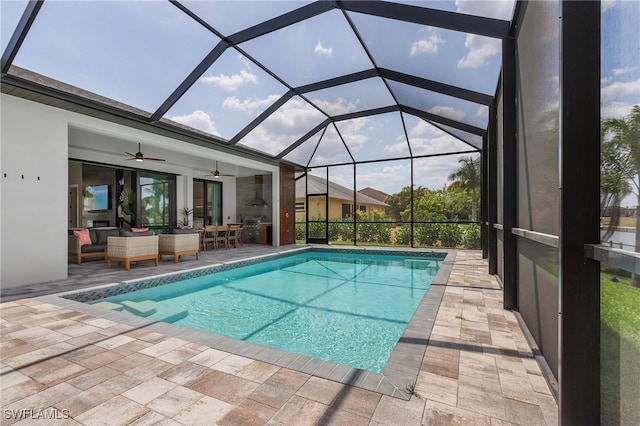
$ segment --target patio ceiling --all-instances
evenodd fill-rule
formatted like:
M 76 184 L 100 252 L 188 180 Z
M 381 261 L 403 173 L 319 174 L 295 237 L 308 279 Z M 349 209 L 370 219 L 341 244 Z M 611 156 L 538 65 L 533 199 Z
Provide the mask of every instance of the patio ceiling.
M 20 1 L 2 2 L 2 70 L 3 92 L 8 84 L 51 95 L 63 91 L 66 99 L 164 129 L 190 134 L 213 145 L 302 166 L 342 164 L 479 151 L 488 123 L 488 106 L 492 103 L 501 68 L 501 38 L 508 37 L 514 1 L 437 1 L 407 2 L 365 1 L 128 1 L 99 2 L 46 0 L 42 2 Z

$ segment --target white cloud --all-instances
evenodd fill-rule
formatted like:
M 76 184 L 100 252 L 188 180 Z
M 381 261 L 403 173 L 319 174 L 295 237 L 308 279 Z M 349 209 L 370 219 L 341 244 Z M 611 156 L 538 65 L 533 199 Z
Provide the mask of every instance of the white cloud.
M 452 136 L 441 131 L 439 131 L 439 135 L 432 138 L 411 138 L 412 153 L 422 155 L 435 154 L 456 151 L 469 148 L 466 146 L 462 145 L 463 143 Z
M 448 118 L 454 120 L 461 121 L 465 117 L 465 113 L 456 109 L 452 107 L 442 106 L 435 106 L 426 111 L 439 116 Z
M 390 163 L 376 163 L 376 167 L 359 166 L 357 174 L 357 187 L 360 189 L 367 187 L 375 188 L 389 194 L 394 194 L 400 192 L 403 187 L 410 185 L 410 173 L 411 169 L 408 161 L 401 163 L 394 162 Z
M 460 68 L 477 68 L 486 64 L 489 59 L 501 52 L 501 44 L 500 40 L 479 36 L 474 34 L 466 35 L 465 46 L 468 50 L 467 55 L 460 59 L 457 65 Z
M 263 110 L 280 98 L 278 95 L 271 95 L 266 98 L 261 99 L 257 98 L 248 98 L 241 100 L 235 96 L 229 97 L 224 100 L 222 106 L 227 109 L 248 113 L 255 113 Z
M 362 103 L 359 99 L 352 101 L 347 102 L 345 99 L 339 98 L 334 102 L 323 100 L 316 98 L 309 99 L 320 108 L 325 111 L 330 115 L 334 116 L 348 113 L 356 111 L 361 109 Z
M 416 125 L 409 129 L 409 136 L 423 136 L 429 134 L 437 135 L 443 132 L 427 122 L 423 120 L 417 120 Z
M 265 123 L 269 127 L 282 130 L 283 132 L 290 133 L 289 129 L 305 129 L 307 130 L 320 122 L 323 115 L 309 104 L 303 100 L 295 99 L 288 102 L 282 107 L 272 114 Z
M 476 35 L 466 35 L 465 46 L 469 51 L 457 64 L 458 68 L 477 68 L 486 64 L 487 60 L 501 52 L 501 44 L 500 40 Z M 473 15 L 482 16 L 511 21 L 514 5 L 514 0 L 493 0 L 489 1 L 467 0 L 456 0 L 457 12 Z
M 369 125 L 369 121 L 366 117 L 362 117 L 345 122 L 338 126 L 339 129 L 349 149 L 354 156 L 364 148 L 364 146 L 368 139 L 361 131 Z
M 601 107 L 601 118 L 617 118 L 624 117 L 628 116 L 634 104 L 630 104 L 621 102 L 610 102 L 610 103 Z
M 220 136 L 211 117 L 205 112 L 201 110 L 197 110 L 189 114 L 169 117 L 169 119 L 193 128 L 201 130 L 207 133 L 215 135 Z
M 489 109 L 487 106 L 482 105 L 477 108 L 475 115 L 477 117 L 482 117 L 487 118 Z
M 314 49 L 314 53 L 319 56 L 331 57 L 332 55 L 332 48 L 325 48 L 322 44 L 320 40 L 319 40 L 316 45 Z
M 239 74 L 232 75 L 230 76 L 222 74 L 215 76 L 208 76 L 202 77 L 198 80 L 206 84 L 213 84 L 229 92 L 237 90 L 242 85 L 246 83 L 257 83 L 258 79 L 256 75 L 249 72 L 245 69 L 242 69 Z
M 628 73 L 629 72 L 635 71 L 637 68 L 638 67 L 627 67 L 625 68 L 617 68 L 612 70 L 613 75 L 616 76 L 617 76 Z
M 601 97 L 603 101 L 608 101 L 631 94 L 636 93 L 640 93 L 640 79 L 628 82 L 619 82 L 617 81 L 607 86 L 601 88 Z
M 275 112 L 267 119 L 242 139 L 240 143 L 268 153 L 275 154 L 280 152 L 312 128 L 321 122 L 324 116 L 309 104 L 301 99 L 294 99 L 288 102 Z
M 469 154 L 466 155 L 456 155 L 440 156 L 436 158 L 427 158 L 414 160 L 414 185 L 421 186 L 432 189 L 441 189 L 445 186 L 451 183 L 447 177 L 459 167 L 459 159 Z
M 396 139 L 397 142 L 392 145 L 385 145 L 383 149 L 386 153 L 387 152 L 394 154 L 408 154 L 408 145 L 406 139 L 405 140 L 404 136 L 401 136 Z
M 440 38 L 438 34 L 432 30 L 428 38 L 422 39 L 414 42 L 411 47 L 410 52 L 410 56 L 415 56 L 420 54 L 424 54 L 437 53 L 439 46 L 444 44 L 444 40 Z
M 602 0 L 601 3 L 601 12 L 603 13 L 610 9 L 611 8 L 617 5 L 620 2 L 617 0 Z

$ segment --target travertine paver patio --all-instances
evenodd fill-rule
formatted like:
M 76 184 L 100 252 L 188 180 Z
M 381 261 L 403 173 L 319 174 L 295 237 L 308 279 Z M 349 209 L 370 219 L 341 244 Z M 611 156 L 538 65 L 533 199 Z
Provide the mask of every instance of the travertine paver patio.
M 304 424 L 393 425 L 443 424 L 497 425 L 502 424 L 557 425 L 557 405 L 514 315 L 501 308 L 501 290 L 478 252 L 461 251 L 457 254 L 415 386 L 416 393 L 407 401 L 228 353 L 200 344 L 78 312 L 51 303 L 52 298 L 24 298 L 0 304 L 1 350 L 2 424 L 32 424 L 45 421 L 63 425 L 125 424 L 208 425 L 300 425 Z

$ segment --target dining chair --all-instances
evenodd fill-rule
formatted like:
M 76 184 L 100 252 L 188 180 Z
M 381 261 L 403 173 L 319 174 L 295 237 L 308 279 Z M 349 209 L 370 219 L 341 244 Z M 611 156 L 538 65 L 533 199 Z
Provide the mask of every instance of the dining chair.
M 223 225 L 221 226 L 217 226 L 216 228 L 216 232 L 214 240 L 215 246 L 216 249 L 220 248 L 220 243 L 224 244 L 226 248 L 229 248 L 228 238 L 229 226 L 227 225 Z
M 212 246 L 212 248 L 216 248 L 216 241 L 217 227 L 214 225 L 207 225 L 204 230 L 202 238 L 202 247 L 205 251 L 209 242 Z
M 241 235 L 243 230 L 242 226 L 238 225 L 230 225 L 229 227 L 228 238 L 228 244 L 230 247 L 233 243 L 233 246 L 237 248 L 240 243 L 241 246 L 242 242 Z

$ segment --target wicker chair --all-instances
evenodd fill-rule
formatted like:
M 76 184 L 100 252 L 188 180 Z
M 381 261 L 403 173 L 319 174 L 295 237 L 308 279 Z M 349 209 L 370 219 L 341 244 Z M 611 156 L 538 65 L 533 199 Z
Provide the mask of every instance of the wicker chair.
M 170 255 L 174 256 L 174 262 L 178 263 L 180 256 L 185 255 L 195 254 L 197 260 L 199 257 L 199 251 L 200 238 L 198 232 L 193 233 L 175 234 L 162 234 L 158 235 L 159 239 L 159 259 L 161 260 L 163 255 Z
M 90 244 L 80 245 L 80 237 L 72 235 L 68 236 L 68 255 L 75 257 L 77 265 L 80 265 L 83 258 L 88 257 L 105 257 L 105 253 L 106 247 L 104 244 L 99 245 L 97 244 Z
M 150 236 L 120 237 L 108 237 L 107 242 L 107 254 L 106 252 L 107 265 L 110 269 L 112 261 L 125 262 L 125 270 L 130 271 L 130 262 L 137 262 L 143 260 L 155 260 L 155 266 L 158 266 L 159 258 L 159 247 L 158 243 L 159 239 L 157 235 Z

